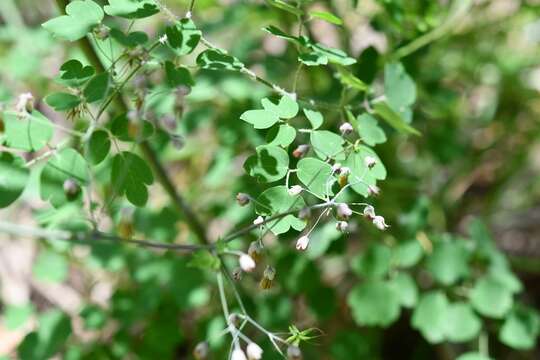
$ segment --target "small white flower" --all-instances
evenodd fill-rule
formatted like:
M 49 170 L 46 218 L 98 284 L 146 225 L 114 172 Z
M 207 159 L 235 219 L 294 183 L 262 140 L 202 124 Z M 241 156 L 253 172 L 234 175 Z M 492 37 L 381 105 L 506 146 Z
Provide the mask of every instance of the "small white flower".
M 260 225 L 264 223 L 264 218 L 262 216 L 258 216 L 253 222 L 254 225 Z
M 340 131 L 342 135 L 346 135 L 351 133 L 353 130 L 353 128 L 351 124 L 347 122 L 344 122 L 339 128 Z
M 346 221 L 338 221 L 336 224 L 336 229 L 341 232 L 346 232 L 348 228 L 349 225 L 348 224 Z
M 368 193 L 370 196 L 373 195 L 379 195 L 380 191 L 380 188 L 375 185 L 368 185 Z
M 247 254 L 241 254 L 239 258 L 239 264 L 242 270 L 246 272 L 250 272 L 254 270 L 256 266 L 256 264 L 253 258 Z
M 301 193 L 303 189 L 300 185 L 294 185 L 288 189 L 288 194 L 291 196 L 295 196 Z
M 232 353 L 231 360 L 247 360 L 246 356 L 240 347 L 237 346 L 233 351 Z
M 375 216 L 372 221 L 375 226 L 380 230 L 384 230 L 389 227 L 385 222 L 385 219 L 381 216 Z
M 340 175 L 345 176 L 349 175 L 351 173 L 350 168 L 346 167 L 341 167 L 340 170 Z
M 346 203 L 339 203 L 337 206 L 337 214 L 339 218 L 347 218 L 351 216 L 352 215 L 352 211 Z
M 340 171 L 340 170 L 342 167 L 343 166 L 339 163 L 335 163 L 332 167 L 332 172 L 336 172 Z
M 302 236 L 297 240 L 296 245 L 296 249 L 298 250 L 302 250 L 302 251 L 307 249 L 310 240 L 308 236 Z
M 167 35 L 165 34 L 163 34 L 159 39 L 159 43 L 164 44 L 165 44 L 168 39 Z
M 251 342 L 247 345 L 246 352 L 249 360 L 259 360 L 262 358 L 262 354 L 263 352 L 262 348 L 255 343 Z
M 192 13 L 193 12 L 190 11 L 186 12 L 185 17 L 185 18 L 190 19 L 192 18 Z
M 375 157 L 371 156 L 367 156 L 364 158 L 364 162 L 367 167 L 371 169 L 372 167 L 376 165 L 377 161 L 377 159 Z
M 32 112 L 34 105 L 34 97 L 31 92 L 27 92 L 19 95 L 17 99 L 17 102 L 15 106 L 17 112 L 24 113 L 28 113 Z
M 364 217 L 373 218 L 377 215 L 375 215 L 375 210 L 373 206 L 369 205 L 368 205 L 364 208 L 363 213 Z

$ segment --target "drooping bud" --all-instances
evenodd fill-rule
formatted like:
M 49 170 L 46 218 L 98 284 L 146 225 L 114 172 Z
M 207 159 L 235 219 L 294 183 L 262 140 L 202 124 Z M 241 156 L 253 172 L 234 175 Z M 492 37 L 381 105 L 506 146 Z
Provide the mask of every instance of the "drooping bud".
M 262 354 L 263 352 L 262 348 L 255 343 L 254 342 L 250 342 L 247 346 L 246 351 L 247 356 L 249 360 L 259 360 L 262 358 Z
M 241 206 L 243 206 L 247 205 L 250 201 L 250 197 L 248 194 L 240 192 L 236 195 L 236 199 L 237 203 Z
M 390 227 L 385 223 L 385 219 L 381 216 L 375 216 L 372 220 L 372 222 L 378 229 L 383 231 L 387 228 Z
M 246 356 L 241 348 L 237 346 L 233 351 L 231 356 L 231 360 L 247 360 Z
M 351 216 L 353 212 L 352 211 L 346 203 L 338 203 L 336 207 L 337 214 L 337 218 L 346 220 L 347 219 Z
M 376 165 L 377 161 L 377 159 L 375 157 L 371 156 L 367 156 L 364 158 L 364 162 L 366 166 L 370 169 L 374 167 Z
M 254 270 L 256 266 L 254 259 L 250 256 L 246 254 L 243 254 L 239 256 L 239 264 L 242 270 L 246 272 L 250 272 Z
M 267 266 L 263 273 L 263 277 L 260 282 L 260 288 L 263 289 L 270 289 L 273 285 L 274 280 L 276 272 L 276 271 L 273 267 L 269 266 Z
M 372 219 L 376 216 L 375 214 L 375 210 L 373 206 L 369 205 L 368 205 L 364 208 L 363 213 L 364 217 L 365 217 L 371 220 Z
M 81 189 L 78 183 L 72 178 L 69 178 L 64 181 L 63 186 L 64 193 L 67 199 L 70 201 L 74 200 L 80 193 Z
M 304 235 L 297 239 L 296 245 L 296 249 L 302 251 L 306 250 L 309 244 L 310 240 L 308 236 Z
M 301 209 L 298 214 L 298 218 L 302 220 L 308 220 L 311 216 L 311 210 L 309 207 L 305 207 Z
M 299 347 L 294 345 L 290 345 L 287 349 L 287 359 L 290 360 L 300 360 L 302 359 L 302 355 L 301 351 Z
M 209 347 L 208 342 L 204 341 L 203 342 L 199 342 L 194 349 L 193 354 L 194 358 L 197 360 L 204 360 L 208 359 L 209 355 Z
M 264 222 L 264 218 L 262 216 L 258 216 L 253 222 L 254 225 L 262 225 Z
M 352 125 L 348 122 L 344 122 L 339 128 L 340 131 L 343 136 L 347 135 L 351 133 L 352 133 L 353 129 Z
M 248 250 L 248 255 L 257 263 L 261 260 L 263 252 L 263 248 L 260 241 L 255 241 L 251 242 L 249 247 Z
M 232 270 L 232 278 L 236 281 L 240 281 L 242 277 L 242 269 L 239 267 L 237 267 Z
M 27 93 L 23 93 L 18 96 L 17 102 L 15 106 L 16 111 L 22 113 L 31 113 L 34 109 L 34 98 L 32 94 L 33 93 L 28 92 Z
M 301 144 L 303 145 L 299 145 L 292 153 L 295 158 L 300 158 L 306 155 L 309 150 L 309 145 L 305 144 Z
M 301 193 L 303 189 L 300 185 L 294 185 L 288 189 L 288 194 L 292 196 L 295 196 Z
M 379 195 L 380 191 L 380 188 L 375 185 L 368 185 L 368 195 L 371 196 L 375 196 Z
M 170 139 L 172 144 L 175 149 L 180 150 L 184 147 L 185 143 L 184 139 L 181 135 L 175 134 L 170 134 Z
M 341 232 L 346 232 L 348 228 L 348 222 L 344 221 L 338 221 L 336 224 L 336 229 Z
M 160 118 L 159 121 L 163 128 L 171 132 L 175 131 L 177 127 L 177 123 L 176 118 L 174 115 L 167 113 Z
M 339 173 L 341 168 L 342 168 L 342 165 L 339 163 L 335 163 L 332 167 L 332 172 L 337 173 Z
M 351 172 L 349 167 L 343 167 L 343 166 L 339 168 L 339 174 L 342 176 L 348 176 Z

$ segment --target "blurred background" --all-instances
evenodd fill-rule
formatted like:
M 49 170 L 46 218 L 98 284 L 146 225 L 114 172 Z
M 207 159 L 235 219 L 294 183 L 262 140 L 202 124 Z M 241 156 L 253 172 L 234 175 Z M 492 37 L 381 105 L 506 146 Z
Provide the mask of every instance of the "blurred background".
M 311 36 L 321 43 L 343 49 L 359 61 L 351 67 L 355 75 L 375 89 L 381 88 L 385 61 L 405 47 L 401 60 L 418 89 L 412 124 L 423 136 L 409 138 L 385 127 L 389 141 L 375 148 L 388 169 L 388 179 L 383 182 L 375 205 L 393 227 L 384 235 L 360 222 L 351 236 L 343 237 L 327 225 L 316 232 L 317 245 L 301 258 L 293 250 L 294 236 L 267 239 L 278 275 L 275 288 L 262 294 L 254 279 L 243 279 L 241 288 L 252 316 L 271 330 L 286 331 L 289 324 L 321 329 L 322 335 L 303 348 L 305 359 L 452 359 L 474 345 L 430 344 L 410 325 L 411 311 L 403 310 L 399 320 L 386 329 L 359 326 L 352 320 L 345 296 L 358 281 L 358 272 L 349 266 L 372 241 L 390 244 L 424 236 L 491 237 L 523 284 L 520 300 L 535 309 L 540 303 L 540 0 L 474 0 L 456 17 L 452 0 L 338 0 L 304 2 L 308 8 L 330 11 L 344 19 L 341 28 L 316 19 L 307 24 Z M 188 258 L 169 253 L 155 253 L 125 245 L 80 246 L 0 234 L 0 353 L 9 358 L 123 359 L 127 358 L 188 359 L 196 343 L 209 338 L 217 359 L 225 359 L 229 340 L 216 336 L 224 326 L 213 277 L 188 265 Z M 263 143 L 265 137 L 237 119 L 242 112 L 255 107 L 269 91 L 239 74 L 200 70 L 183 108 L 174 118 L 183 147 L 156 141 L 176 184 L 205 220 L 208 231 L 214 238 L 253 217 L 253 212 L 234 203 L 235 193 L 246 190 L 255 195 L 264 187 L 245 175 L 242 165 L 255 146 Z M 20 93 L 32 92 L 39 110 L 54 122 L 70 128 L 72 122 L 48 107 L 41 99 L 58 87 L 52 80 L 66 59 L 85 59 L 76 44 L 54 40 L 40 25 L 59 13 L 54 0 L 0 0 L 0 105 L 11 107 Z M 287 16 L 261 1 L 197 0 L 194 20 L 212 43 L 228 50 L 257 73 L 288 89 L 296 69 L 296 51 L 289 43 L 260 29 L 271 24 L 292 32 L 298 27 L 295 16 Z M 157 184 L 152 187 L 149 206 L 135 209 L 118 202 L 108 228 L 120 229 L 126 217 L 136 236 L 167 242 L 186 240 L 190 233 Z M 16 205 L 0 211 L 0 219 L 19 224 L 52 226 L 73 217 L 76 210 L 53 211 L 39 197 L 36 179 Z M 314 67 L 301 72 L 297 92 L 305 97 L 338 103 L 341 86 L 327 67 Z M 489 337 L 490 355 L 496 359 L 540 359 L 540 349 L 516 351 L 502 344 L 495 335 Z M 159 15 L 137 21 L 134 28 L 156 37 L 166 25 L 166 18 Z M 173 112 L 171 98 L 157 94 L 152 104 L 156 117 Z M 186 12 L 188 1 L 166 0 L 167 7 L 179 16 Z M 406 45 L 428 33 L 427 41 L 416 49 L 407 49 Z M 339 115 L 328 115 L 329 124 L 340 124 Z M 182 62 L 193 65 L 197 51 Z M 418 264 L 418 282 L 422 284 L 422 264 Z M 267 350 L 265 358 L 279 358 Z M 103 57 L 113 50 L 106 44 Z

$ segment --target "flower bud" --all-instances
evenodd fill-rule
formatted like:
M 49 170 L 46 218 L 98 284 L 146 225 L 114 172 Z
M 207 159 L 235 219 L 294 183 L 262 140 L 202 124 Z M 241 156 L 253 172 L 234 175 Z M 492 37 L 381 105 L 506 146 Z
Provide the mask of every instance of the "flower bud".
M 302 220 L 308 220 L 311 216 L 311 210 L 309 207 L 305 207 L 301 209 L 298 214 L 298 218 Z
M 336 224 L 336 229 L 341 232 L 346 232 L 348 228 L 348 222 L 344 221 L 338 221 Z
M 203 341 L 204 342 L 199 342 L 194 349 L 193 354 L 194 358 L 197 360 L 204 360 L 208 359 L 209 355 L 209 346 L 207 342 Z
M 375 196 L 379 195 L 380 191 L 380 188 L 375 185 L 368 185 L 368 195 L 371 196 Z
M 303 145 L 299 145 L 292 153 L 295 158 L 300 158 L 306 155 L 309 150 L 309 145 L 305 144 L 301 144 Z
M 241 206 L 243 206 L 247 205 L 250 201 L 250 197 L 248 194 L 240 192 L 236 196 L 237 203 Z
M 246 254 L 242 254 L 239 258 L 239 264 L 241 269 L 246 272 L 250 272 L 254 270 L 256 266 L 254 259 L 250 256 Z
M 97 39 L 101 40 L 105 40 L 109 37 L 110 33 L 110 28 L 102 24 L 101 24 L 92 30 Z
M 67 199 L 70 201 L 74 200 L 80 193 L 81 189 L 79 185 L 74 179 L 70 178 L 69 178 L 64 181 L 63 186 L 64 193 Z
M 238 327 L 240 324 L 240 319 L 238 315 L 234 313 L 231 313 L 228 318 L 227 320 L 229 325 L 233 327 L 234 328 Z
M 176 117 L 174 115 L 170 114 L 166 114 L 161 117 L 159 121 L 163 128 L 171 132 L 175 131 L 177 127 Z
M 350 123 L 346 122 L 339 127 L 340 133 L 341 131 L 342 136 L 348 135 L 348 134 L 352 133 L 353 129 L 352 125 Z
M 336 209 L 337 207 L 337 214 L 338 218 L 343 219 L 347 219 L 352 215 L 352 211 L 346 203 L 338 203 Z
M 364 162 L 366 166 L 370 169 L 374 167 L 376 165 L 377 161 L 377 159 L 375 157 L 371 156 L 367 156 L 364 158 Z
M 383 231 L 387 228 L 390 227 L 385 223 L 385 219 L 381 216 L 375 216 L 372 220 L 372 222 L 378 229 Z
M 34 98 L 32 94 L 33 93 L 28 92 L 27 93 L 23 93 L 18 96 L 17 102 L 15 106 L 17 112 L 24 113 L 31 113 L 34 109 Z
M 233 351 L 231 356 L 231 360 L 247 360 L 246 356 L 240 347 L 237 346 Z
M 261 260 L 263 252 L 263 249 L 260 242 L 258 241 L 254 241 L 252 242 L 251 242 L 249 247 L 248 250 L 248 255 L 257 263 Z
M 258 216 L 253 222 L 254 225 L 262 225 L 264 222 L 264 218 L 262 216 Z
M 339 163 L 335 163 L 332 167 L 332 172 L 337 173 L 339 173 L 342 167 L 343 166 Z
M 296 249 L 302 251 L 306 250 L 309 244 L 310 239 L 309 238 L 309 237 L 305 235 L 298 238 L 298 239 L 296 243 Z
M 160 36 L 158 40 L 160 44 L 164 45 L 167 42 L 168 38 L 166 34 L 162 34 L 164 35 Z
M 242 277 L 242 271 L 240 267 L 237 267 L 233 269 L 232 274 L 232 278 L 236 281 L 240 281 Z
M 187 85 L 179 85 L 176 89 L 176 93 L 178 97 L 183 97 L 189 95 L 191 92 L 191 87 Z
M 295 196 L 301 193 L 303 189 L 300 185 L 294 185 L 288 189 L 288 194 L 292 196 Z
M 302 355 L 301 351 L 299 347 L 294 345 L 290 345 L 287 349 L 287 359 L 290 360 L 300 360 L 302 359 Z
M 369 205 L 368 205 L 364 208 L 363 213 L 364 217 L 369 218 L 367 219 L 372 219 L 376 216 L 375 214 L 375 210 L 373 206 Z
M 180 150 L 184 147 L 185 143 L 184 139 L 181 135 L 175 134 L 170 134 L 170 137 L 171 143 L 175 149 Z
M 276 271 L 273 267 L 269 266 L 267 266 L 263 273 L 263 277 L 260 282 L 260 288 L 263 289 L 269 289 L 272 287 L 276 272 Z
M 247 346 L 246 350 L 247 356 L 249 360 L 259 360 L 262 358 L 262 354 L 263 352 L 262 348 L 255 343 L 254 342 L 250 342 Z

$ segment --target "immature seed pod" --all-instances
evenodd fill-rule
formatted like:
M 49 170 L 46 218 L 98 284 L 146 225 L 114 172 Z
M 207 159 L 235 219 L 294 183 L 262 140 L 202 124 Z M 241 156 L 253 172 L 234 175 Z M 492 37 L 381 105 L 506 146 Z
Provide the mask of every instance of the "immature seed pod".
M 309 150 L 309 145 L 305 144 L 301 144 L 303 145 L 299 145 L 292 153 L 295 158 L 300 158 L 306 155 Z
M 248 254 L 257 264 L 261 261 L 263 253 L 263 247 L 262 247 L 260 242 L 258 241 L 255 241 L 251 242 L 249 247 L 248 250 Z
M 68 178 L 68 179 L 64 181 L 63 186 L 64 193 L 66 197 L 69 201 L 71 201 L 77 198 L 77 197 L 80 193 L 81 189 L 79 185 L 74 179 L 70 178 Z
M 236 195 L 236 199 L 237 203 L 241 206 L 243 206 L 247 205 L 250 201 L 250 197 L 248 194 L 240 192 Z
M 287 349 L 287 359 L 290 360 L 300 360 L 302 359 L 302 355 L 301 351 L 299 347 L 294 345 L 290 345 Z
M 270 289 L 273 285 L 273 284 L 275 277 L 276 272 L 275 268 L 271 267 L 272 266 L 267 266 L 263 273 L 263 276 L 260 282 L 260 288 L 266 290 L 266 289 Z
M 201 342 L 199 342 L 194 349 L 193 354 L 194 358 L 197 360 L 207 360 L 209 357 L 209 352 L 210 352 L 208 343 L 205 341 Z

